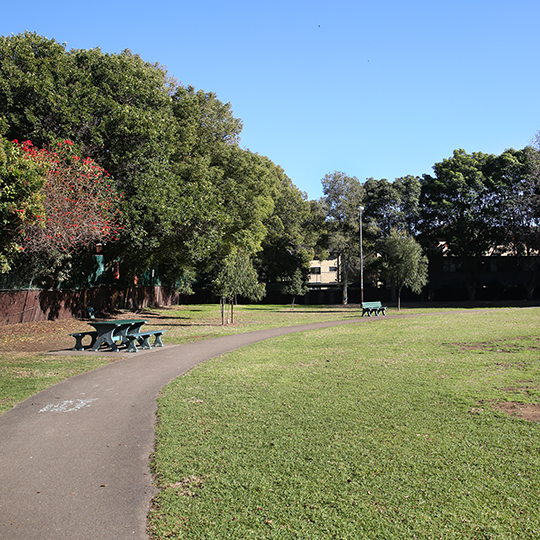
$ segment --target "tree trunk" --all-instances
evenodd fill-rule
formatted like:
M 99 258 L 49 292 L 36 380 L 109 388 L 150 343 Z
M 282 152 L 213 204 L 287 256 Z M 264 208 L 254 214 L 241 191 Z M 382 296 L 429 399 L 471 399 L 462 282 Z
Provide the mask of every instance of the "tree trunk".
M 465 279 L 467 289 L 468 293 L 468 298 L 470 302 L 476 300 L 476 293 L 478 282 L 478 263 L 476 257 L 461 257 L 462 263 L 461 268 L 463 272 Z
M 349 270 L 348 259 L 346 254 L 344 254 L 343 257 L 343 269 L 342 267 L 343 275 L 343 305 L 347 305 L 348 303 L 348 280 Z
M 521 265 L 523 276 L 523 281 L 525 286 L 526 292 L 526 297 L 528 301 L 532 300 L 538 276 L 538 258 L 535 256 L 529 256 L 521 258 Z

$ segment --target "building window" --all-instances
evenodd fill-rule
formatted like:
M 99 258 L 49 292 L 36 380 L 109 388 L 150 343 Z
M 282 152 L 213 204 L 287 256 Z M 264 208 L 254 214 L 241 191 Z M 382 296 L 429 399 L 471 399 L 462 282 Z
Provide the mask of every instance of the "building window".
M 448 259 L 446 259 L 443 264 L 443 271 L 446 272 L 456 272 L 456 267 L 455 262 Z
M 317 275 L 317 274 L 321 274 L 321 268 L 319 267 L 311 267 L 310 272 L 310 274 Z

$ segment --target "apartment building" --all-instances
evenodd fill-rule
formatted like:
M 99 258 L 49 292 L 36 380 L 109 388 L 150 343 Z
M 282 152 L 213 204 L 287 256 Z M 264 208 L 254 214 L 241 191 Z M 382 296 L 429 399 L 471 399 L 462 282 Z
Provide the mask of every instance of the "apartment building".
M 309 280 L 309 285 L 322 287 L 326 285 L 334 285 L 338 283 L 338 258 L 321 261 L 317 260 L 311 261 Z

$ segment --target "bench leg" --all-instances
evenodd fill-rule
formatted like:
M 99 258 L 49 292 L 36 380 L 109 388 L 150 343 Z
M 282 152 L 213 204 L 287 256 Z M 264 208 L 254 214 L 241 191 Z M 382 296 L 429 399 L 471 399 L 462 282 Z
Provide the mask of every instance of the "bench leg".
M 139 346 L 143 349 L 151 349 L 151 346 L 149 342 L 149 335 L 145 335 L 147 336 L 140 337 L 138 338 L 139 342 Z
M 91 335 L 91 343 L 89 348 L 92 349 L 94 346 L 97 340 L 97 332 L 93 332 Z
M 92 351 L 98 351 L 105 342 L 110 348 L 114 352 L 118 352 L 118 347 L 115 341 L 112 336 L 113 332 L 108 332 L 108 333 L 101 335 L 94 343 L 91 348 Z
M 136 338 L 127 337 L 127 343 L 128 341 L 126 352 L 138 352 L 138 350 L 136 344 Z
M 156 333 L 155 336 L 155 340 L 153 346 L 154 347 L 162 347 L 164 346 L 161 338 L 162 334 L 163 333 Z
M 82 341 L 86 336 L 90 336 L 91 338 L 91 342 L 89 347 L 90 349 L 95 345 L 97 338 L 97 332 L 85 332 L 87 333 L 82 333 L 79 335 L 73 335 L 74 339 L 75 337 L 76 342 L 75 346 L 73 350 L 79 351 L 83 351 L 86 349 L 83 345 Z
M 82 342 L 83 336 L 72 336 L 75 338 L 76 342 L 75 346 L 73 349 L 73 350 L 80 351 L 84 351 L 84 346 L 83 348 Z

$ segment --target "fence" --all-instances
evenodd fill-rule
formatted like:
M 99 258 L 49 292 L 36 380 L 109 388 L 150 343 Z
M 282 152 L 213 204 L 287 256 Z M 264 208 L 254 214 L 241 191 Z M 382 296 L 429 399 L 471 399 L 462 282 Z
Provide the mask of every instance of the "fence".
M 96 314 L 107 314 L 119 309 L 139 309 L 147 307 L 173 305 L 179 303 L 180 299 L 179 293 L 159 286 L 133 287 L 123 290 L 104 286 L 83 290 L 40 290 L 0 291 L 0 326 L 4 325 L 49 320 L 86 317 L 86 308 L 92 307 Z

